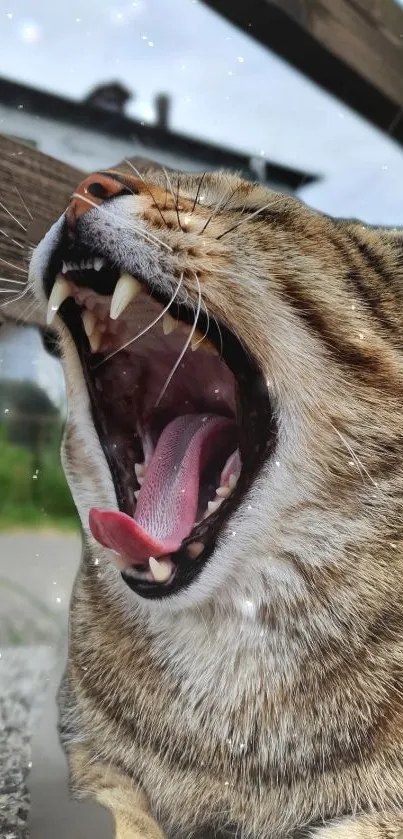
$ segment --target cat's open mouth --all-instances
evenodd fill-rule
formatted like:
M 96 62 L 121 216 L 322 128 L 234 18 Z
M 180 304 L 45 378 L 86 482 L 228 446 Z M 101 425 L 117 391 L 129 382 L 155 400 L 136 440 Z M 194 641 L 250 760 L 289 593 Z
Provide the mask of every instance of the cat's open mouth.
M 114 558 L 126 583 L 143 597 L 164 597 L 189 584 L 208 560 L 221 538 L 238 538 L 229 521 L 274 444 L 274 421 L 265 380 L 233 332 L 200 309 L 195 326 L 196 306 L 177 302 L 183 295 L 162 294 L 97 255 L 69 250 L 68 254 L 56 253 L 46 284 L 49 298 L 49 322 L 57 310 L 71 334 L 80 358 L 90 398 L 93 420 L 113 478 L 119 511 L 98 509 L 95 502 L 90 514 L 90 530 L 97 541 L 114 552 Z

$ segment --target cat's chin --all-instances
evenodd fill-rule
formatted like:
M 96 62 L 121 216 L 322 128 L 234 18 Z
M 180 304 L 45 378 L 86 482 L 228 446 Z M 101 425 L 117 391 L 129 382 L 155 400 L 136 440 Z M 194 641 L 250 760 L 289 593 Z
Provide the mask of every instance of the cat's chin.
M 123 266 L 110 265 L 101 254 L 61 243 L 52 255 L 45 284 L 48 298 L 48 324 L 58 314 L 67 328 L 76 347 L 91 408 L 92 432 L 97 434 L 108 465 L 115 490 L 118 509 L 100 509 L 94 496 L 88 522 L 93 537 L 108 550 L 129 588 L 144 598 L 164 598 L 191 585 L 215 552 L 218 540 L 223 541 L 231 515 L 243 504 L 246 493 L 273 450 L 276 438 L 274 418 L 266 381 L 231 329 L 180 301 L 181 277 L 177 283 L 177 291 L 160 292 L 142 278 L 130 275 Z

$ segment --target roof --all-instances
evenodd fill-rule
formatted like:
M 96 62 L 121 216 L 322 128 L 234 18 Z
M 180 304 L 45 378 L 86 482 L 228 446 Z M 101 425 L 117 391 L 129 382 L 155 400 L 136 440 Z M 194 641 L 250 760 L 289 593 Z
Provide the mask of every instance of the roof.
M 207 5 L 299 70 L 305 75 L 399 142 L 403 144 L 403 9 L 393 0 L 319 0 L 309 3 L 304 0 L 250 0 L 246 3 L 238 3 L 233 0 L 203 0 Z
M 137 140 L 147 148 L 147 156 L 152 157 L 154 151 L 162 150 L 198 162 L 202 161 L 213 168 L 230 168 L 239 171 L 244 177 L 256 179 L 258 170 L 260 179 L 266 182 L 284 186 L 293 191 L 300 187 L 301 183 L 310 183 L 317 180 L 317 175 L 264 160 L 258 160 L 258 167 L 254 168 L 252 155 L 238 152 L 165 129 L 154 125 L 144 124 L 121 113 L 111 112 L 93 106 L 85 101 L 77 101 L 53 94 L 2 78 L 0 78 L 0 103 L 15 109 L 19 108 L 30 114 L 68 124 L 72 124 L 114 137 L 130 141 Z

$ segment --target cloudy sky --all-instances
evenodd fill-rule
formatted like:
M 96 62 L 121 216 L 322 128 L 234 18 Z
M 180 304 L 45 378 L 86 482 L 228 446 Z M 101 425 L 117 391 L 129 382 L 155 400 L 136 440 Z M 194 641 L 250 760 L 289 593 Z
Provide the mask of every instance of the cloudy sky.
M 338 212 L 366 212 L 368 220 L 403 223 L 403 211 L 400 185 L 403 181 L 403 153 L 399 147 L 269 52 L 216 15 L 199 0 L 130 0 L 111 4 L 105 0 L 9 0 L 0 0 L 0 75 L 80 99 L 96 82 L 119 79 L 137 94 L 129 108 L 132 115 L 145 120 L 153 119 L 152 97 L 161 90 L 173 95 L 172 126 L 181 131 L 325 176 L 326 192 L 322 187 L 310 191 L 310 200 L 327 210 Z

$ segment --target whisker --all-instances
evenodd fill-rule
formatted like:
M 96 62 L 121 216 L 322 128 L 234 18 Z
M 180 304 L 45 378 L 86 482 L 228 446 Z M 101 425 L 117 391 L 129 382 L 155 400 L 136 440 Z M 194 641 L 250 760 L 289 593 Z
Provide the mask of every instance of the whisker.
M 0 202 L 0 207 L 2 207 L 5 212 L 25 231 L 23 232 L 27 232 L 27 228 L 14 216 L 2 202 Z
M 378 484 L 372 477 L 362 462 L 358 457 L 349 443 L 334 425 L 330 423 L 331 426 L 343 443 L 349 453 L 356 464 L 359 470 L 362 478 L 364 473 L 375 488 L 382 492 L 379 488 Z
M 204 171 L 200 179 L 197 190 L 193 205 L 192 207 L 191 214 L 193 213 L 198 200 L 202 184 L 204 180 L 206 173 Z
M 28 270 L 26 269 L 24 269 L 0 257 L 0 262 L 2 262 L 15 269 L 16 270 L 20 271 L 21 273 L 28 274 Z
M 206 304 L 203 300 L 203 306 L 206 314 L 207 320 L 207 329 L 203 337 L 203 340 L 208 334 L 211 320 L 215 323 L 220 339 L 220 352 L 219 354 L 222 359 L 223 355 L 223 339 L 221 329 L 218 321 L 216 317 L 214 316 L 210 319 L 210 314 Z M 198 281 L 197 275 L 194 274 L 195 279 Z M 202 342 L 198 341 L 197 345 Z M 232 274 L 229 275 L 232 276 Z
M 171 195 L 175 206 L 178 223 L 179 226 L 182 232 L 184 232 L 180 221 L 179 211 L 178 204 L 175 198 L 173 191 L 171 182 L 169 178 L 167 170 L 166 170 L 164 166 L 163 170 L 170 189 Z
M 207 323 L 206 330 L 204 334 L 193 346 L 198 346 L 205 340 L 203 339 L 207 337 L 209 331 L 210 321 L 210 316 L 208 310 L 206 306 L 203 301 L 203 308 L 204 308 L 207 319 Z M 195 313 L 195 307 L 193 303 L 194 302 L 191 302 L 194 313 Z M 194 278 L 195 276 L 196 281 L 198 281 L 197 275 L 198 274 L 194 273 Z M 188 293 L 187 296 L 189 296 Z
M 167 210 L 167 203 L 168 185 L 166 179 L 165 181 L 165 195 L 164 206 L 164 210 Z
M 197 347 L 202 344 L 205 338 L 207 337 L 209 329 L 209 326 L 207 325 L 206 329 L 202 337 L 192 345 L 192 349 L 195 347 Z M 193 308 L 194 310 L 194 305 Z
M 29 287 L 27 285 L 27 288 L 20 294 L 16 297 L 13 297 L 12 299 L 1 304 L 1 307 L 4 307 L 10 304 L 10 303 L 14 303 L 23 298 L 27 293 L 29 291 Z M 5 291 L 1 293 L 6 293 L 10 294 L 14 293 L 12 291 L 8 292 Z
M 34 314 L 35 310 L 39 308 L 39 306 L 38 301 L 35 300 L 31 300 L 27 305 L 25 309 L 21 314 L 21 320 L 26 320 Z
M 29 210 L 17 186 L 15 185 L 14 184 L 14 188 L 18 195 L 22 204 L 31 220 L 33 220 L 33 216 Z
M 220 356 L 222 359 L 223 353 L 223 339 L 221 329 L 218 321 L 216 317 L 213 317 L 213 319 L 216 325 L 220 338 Z
M 251 220 L 267 209 L 273 205 L 273 200 L 262 207 L 250 214 L 250 215 L 239 221 L 221 234 L 216 238 L 219 240 L 229 233 L 243 224 Z
M 10 278 L 0 277 L 0 282 L 11 283 L 18 285 L 22 285 L 24 286 L 26 285 L 26 281 L 12 279 Z
M 172 303 L 175 299 L 178 293 L 182 283 L 183 277 L 183 273 L 182 273 L 177 286 L 169 302 L 166 306 L 156 318 L 144 329 L 137 335 L 131 339 L 119 348 L 102 360 L 94 369 L 97 369 L 120 352 L 136 341 L 153 328 L 169 309 Z
M 227 205 L 235 193 L 240 189 L 240 185 L 237 185 L 235 189 L 231 191 L 227 198 L 224 200 L 225 196 L 220 203 L 218 202 L 215 209 L 211 214 L 201 231 L 200 230 L 199 235 L 203 234 L 207 227 L 215 216 L 216 216 L 218 212 L 223 210 Z
M 27 249 L 23 245 L 13 238 L 8 235 L 4 230 L 0 229 L 0 232 L 3 236 L 11 241 L 16 245 L 23 250 Z
M 164 217 L 150 188 L 144 178 L 140 172 L 130 161 L 126 159 L 125 161 L 132 169 L 142 181 L 154 202 L 154 204 L 160 215 L 160 216 L 166 227 L 168 226 L 165 217 Z
M 20 316 L 21 322 L 25 320 L 33 314 L 37 310 L 41 309 L 39 302 L 34 298 L 30 297 L 27 301 L 24 309 L 20 312 Z
M 189 346 L 197 326 L 197 321 L 200 313 L 201 305 L 201 293 L 200 284 L 197 276 L 195 277 L 198 288 L 198 300 L 197 309 L 192 329 L 176 363 L 170 373 L 158 398 L 156 402 L 156 407 L 158 406 L 165 393 Z
M 123 221 L 126 227 L 127 227 L 143 237 L 150 242 L 154 241 L 167 249 L 167 250 L 172 251 L 172 248 L 166 243 L 161 240 L 149 231 L 143 231 L 135 225 L 129 224 L 125 218 L 119 213 L 116 217 Z M 97 204 L 89 199 L 85 196 L 80 195 L 77 193 L 73 193 L 73 197 L 76 197 L 87 202 L 91 206 L 100 209 L 100 205 Z M 105 212 L 108 216 L 113 214 L 108 213 L 104 206 L 101 212 Z

